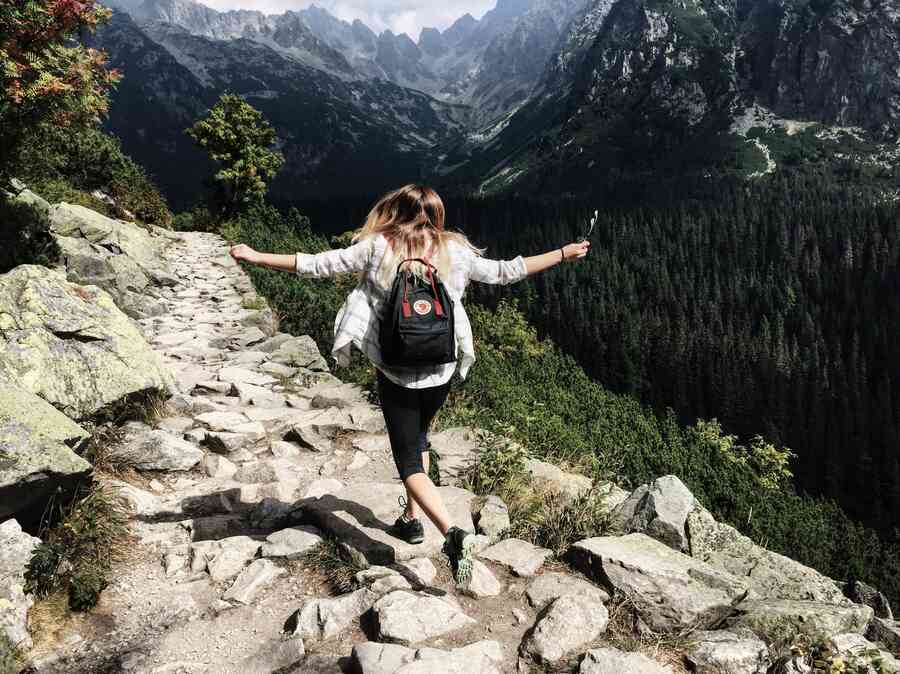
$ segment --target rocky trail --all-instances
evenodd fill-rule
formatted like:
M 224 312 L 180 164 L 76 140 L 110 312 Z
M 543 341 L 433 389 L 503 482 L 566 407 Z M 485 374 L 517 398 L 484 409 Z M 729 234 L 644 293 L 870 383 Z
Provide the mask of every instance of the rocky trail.
M 84 362 L 88 348 L 94 359 L 83 377 L 147 380 L 171 394 L 151 424 L 130 420 L 107 451 L 107 459 L 129 469 L 106 479 L 130 505 L 132 540 L 97 608 L 58 625 L 32 620 L 43 632 L 27 635 L 24 619 L 34 600 L 21 594 L 24 566 L 38 540 L 23 532 L 14 518 L 0 523 L 0 629 L 27 647 L 33 672 L 71 674 L 114 672 L 153 674 L 358 672 L 362 674 L 576 672 L 583 674 L 701 672 L 735 674 L 812 671 L 800 656 L 780 658 L 784 632 L 830 642 L 836 652 L 880 659 L 889 672 L 900 668 L 890 651 L 900 650 L 900 626 L 877 591 L 849 593 L 847 588 L 786 557 L 767 551 L 711 516 L 675 476 L 664 476 L 629 493 L 532 459 L 527 467 L 533 486 L 569 500 L 589 490 L 600 490 L 612 514 L 610 533 L 576 543 L 562 560 L 528 542 L 503 536 L 510 518 L 500 498 L 479 498 L 457 485 L 459 473 L 480 451 L 476 430 L 458 427 L 430 436 L 439 455 L 444 499 L 457 521 L 480 534 L 475 573 L 466 586 L 456 587 L 440 553 L 442 537 L 428 521 L 423 545 L 410 546 L 388 535 L 403 489 L 396 476 L 380 411 L 359 389 L 334 377 L 312 339 L 279 333 L 273 316 L 217 234 L 153 232 L 154 261 L 128 248 L 136 226 L 63 204 L 50 207 L 55 232 L 69 253 L 63 263 L 65 274 L 26 266 L 0 277 L 0 335 L 24 354 L 38 334 L 63 359 Z M 83 440 L 75 420 L 119 395 L 99 385 L 51 389 L 37 367 L 4 367 L 0 364 L 0 450 L 44 455 L 52 465 L 24 470 L 36 495 L 45 480 L 90 469 L 69 450 Z M 358 569 L 351 587 L 339 595 L 305 556 L 327 543 Z M 103 333 L 98 306 L 114 318 L 119 333 L 144 342 L 148 353 L 125 352 Z M 0 503 L 23 493 L 0 463 Z M 70 302 L 94 305 L 89 324 L 64 315 Z M 96 269 L 133 269 L 147 275 L 147 283 Z M 21 298 L 51 298 L 56 314 Z M 30 414 L 9 412 L 30 406 L 41 411 L 40 424 Z M 101 347 L 116 353 L 112 365 L 99 355 Z M 103 303 L 111 296 L 126 314 Z

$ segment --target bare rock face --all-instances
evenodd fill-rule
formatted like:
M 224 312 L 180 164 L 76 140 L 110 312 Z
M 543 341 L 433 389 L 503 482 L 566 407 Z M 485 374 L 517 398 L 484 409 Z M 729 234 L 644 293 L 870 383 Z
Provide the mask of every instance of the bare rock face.
M 0 519 L 19 513 L 39 517 L 49 496 L 59 489 L 69 493 L 90 474 L 91 465 L 75 453 L 88 439 L 88 434 L 78 425 L 39 397 L 28 391 L 0 382 Z
M 132 321 L 118 309 L 107 293 L 94 286 L 84 287 L 68 282 L 60 272 L 33 265 L 23 265 L 0 277 L 0 379 L 39 396 L 73 419 L 84 419 L 131 394 L 153 390 L 174 390 L 174 379 L 157 354 L 152 351 Z
M 190 470 L 203 459 L 203 451 L 192 444 L 161 429 L 152 429 L 128 435 L 125 441 L 111 450 L 111 454 L 116 460 L 140 470 L 181 471 Z
M 770 663 L 769 651 L 765 643 L 750 630 L 733 630 L 704 631 L 693 633 L 690 637 L 692 644 L 685 657 L 692 671 L 698 674 L 766 674 Z
M 35 548 L 41 543 L 40 539 L 31 536 L 23 531 L 16 520 L 10 519 L 0 524 L 0 632 L 4 633 L 10 643 L 27 649 L 31 647 L 32 641 L 27 628 L 27 614 L 33 603 L 33 598 L 23 592 L 25 570 Z
M 605 631 L 609 621 L 609 615 L 605 606 L 590 595 L 566 594 L 555 600 L 541 616 L 523 642 L 520 650 L 522 654 L 540 663 L 549 664 L 559 663 L 580 648 L 594 640 Z
M 664 632 L 692 627 L 710 628 L 730 614 L 734 607 L 747 596 L 748 587 L 745 581 L 676 551 L 645 535 L 636 533 L 620 537 L 601 537 L 582 540 L 574 544 L 570 551 L 570 559 L 574 566 L 590 577 L 609 585 L 631 599 L 640 621 L 651 630 Z
M 773 642 L 788 629 L 795 634 L 802 634 L 814 639 L 825 639 L 837 634 L 847 633 L 864 634 L 873 618 L 873 610 L 869 607 L 856 604 L 840 605 L 809 601 L 775 600 L 746 601 L 738 607 L 738 612 L 728 620 L 729 627 L 743 627 L 750 630 L 766 642 Z

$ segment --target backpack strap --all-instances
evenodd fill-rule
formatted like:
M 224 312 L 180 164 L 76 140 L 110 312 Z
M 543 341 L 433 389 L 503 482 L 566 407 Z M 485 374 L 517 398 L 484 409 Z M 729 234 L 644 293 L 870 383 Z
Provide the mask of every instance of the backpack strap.
M 432 288 L 434 298 L 435 314 L 438 316 L 444 316 L 444 309 L 440 301 L 436 286 L 434 275 L 436 268 L 428 260 L 430 255 L 423 258 L 408 258 L 403 260 L 398 264 L 397 271 L 399 275 L 402 265 L 408 262 L 415 261 L 421 262 L 426 266 L 428 274 L 428 279 Z M 404 288 L 402 304 L 402 310 L 405 318 L 411 317 L 411 309 L 408 298 L 408 286 L 409 276 L 404 277 Z

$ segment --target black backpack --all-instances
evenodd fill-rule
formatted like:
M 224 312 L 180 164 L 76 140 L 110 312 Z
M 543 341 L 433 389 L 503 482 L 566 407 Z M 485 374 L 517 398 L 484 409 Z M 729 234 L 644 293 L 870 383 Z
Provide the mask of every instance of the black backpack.
M 380 341 L 382 361 L 386 365 L 404 366 L 433 365 L 455 362 L 456 358 L 453 306 L 453 301 L 437 274 L 436 268 L 423 258 L 408 258 L 399 263 L 391 291 L 385 303 L 380 328 Z M 402 265 L 411 261 L 419 261 L 427 267 L 427 280 L 422 280 L 409 271 L 401 272 Z

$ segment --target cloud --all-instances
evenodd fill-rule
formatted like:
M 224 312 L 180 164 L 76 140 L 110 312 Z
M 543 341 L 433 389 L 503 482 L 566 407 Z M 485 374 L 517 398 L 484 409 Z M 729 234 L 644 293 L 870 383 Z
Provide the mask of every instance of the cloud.
M 415 40 L 423 27 L 436 27 L 443 30 L 467 12 L 478 18 L 495 6 L 497 0 L 462 0 L 446 2 L 436 2 L 432 0 L 199 0 L 205 4 L 217 10 L 242 9 L 258 10 L 268 13 L 281 13 L 288 10 L 298 10 L 314 4 L 327 10 L 339 18 L 348 21 L 359 19 L 377 33 L 387 29 L 397 33 L 406 32 Z

